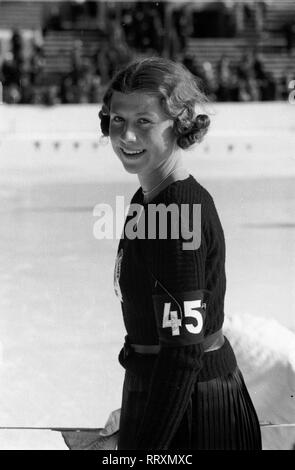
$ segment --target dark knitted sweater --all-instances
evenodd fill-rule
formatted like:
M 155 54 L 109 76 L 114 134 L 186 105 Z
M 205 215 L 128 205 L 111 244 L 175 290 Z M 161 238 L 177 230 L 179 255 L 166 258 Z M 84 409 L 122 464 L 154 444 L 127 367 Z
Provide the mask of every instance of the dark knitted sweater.
M 212 198 L 208 191 L 191 175 L 184 180 L 176 181 L 165 188 L 152 200 L 152 204 L 178 204 L 188 204 L 190 208 L 189 212 L 190 230 L 193 226 L 193 204 L 201 204 L 201 243 L 198 249 L 184 250 L 182 244 L 185 240 L 181 237 L 177 239 L 160 239 L 158 230 L 154 239 L 147 238 L 148 220 L 148 205 L 144 203 L 142 189 L 138 188 L 130 203 L 142 205 L 144 209 L 141 217 L 145 217 L 145 232 L 146 238 L 129 240 L 126 236 L 120 240 L 117 257 L 120 253 L 120 264 L 116 263 L 117 282 L 121 295 L 123 318 L 130 343 L 150 345 L 159 344 L 159 333 L 155 316 L 153 296 L 166 294 L 163 289 L 175 295 L 200 289 L 210 293 L 206 303 L 206 316 L 204 328 L 205 337 L 221 329 L 224 318 L 224 299 L 226 287 L 225 262 L 225 243 L 223 230 Z M 149 394 L 134 449 L 167 449 L 172 438 L 186 410 L 197 380 L 203 381 L 232 372 L 236 366 L 235 356 L 227 340 L 221 349 L 205 353 L 202 343 L 182 346 L 176 344 L 168 347 L 163 344 L 158 355 L 124 354 L 122 349 L 119 358 L 121 365 L 137 374 L 149 375 L 150 379 Z M 126 218 L 125 224 L 133 218 L 132 214 Z M 172 224 L 168 222 L 168 235 Z

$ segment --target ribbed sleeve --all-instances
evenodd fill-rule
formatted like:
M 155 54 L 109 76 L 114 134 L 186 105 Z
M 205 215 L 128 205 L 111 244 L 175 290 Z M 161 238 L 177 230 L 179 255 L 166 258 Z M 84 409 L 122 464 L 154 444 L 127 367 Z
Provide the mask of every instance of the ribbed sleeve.
M 144 449 L 163 450 L 167 449 L 179 425 L 188 405 L 198 373 L 201 368 L 202 362 L 203 348 L 201 344 L 187 346 L 168 348 L 163 347 L 158 355 L 152 376 L 148 397 L 144 414 L 135 445 L 135 449 Z

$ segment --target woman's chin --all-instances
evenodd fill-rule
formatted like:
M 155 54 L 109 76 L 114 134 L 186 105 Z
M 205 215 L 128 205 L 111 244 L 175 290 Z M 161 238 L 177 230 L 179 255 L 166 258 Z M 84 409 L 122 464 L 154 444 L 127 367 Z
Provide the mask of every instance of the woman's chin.
M 128 173 L 133 174 L 138 174 L 138 170 L 127 168 L 125 166 L 125 169 Z
M 128 173 L 133 174 L 137 174 L 139 173 L 141 169 L 137 166 L 131 163 L 131 164 L 125 161 L 122 161 L 124 168 Z

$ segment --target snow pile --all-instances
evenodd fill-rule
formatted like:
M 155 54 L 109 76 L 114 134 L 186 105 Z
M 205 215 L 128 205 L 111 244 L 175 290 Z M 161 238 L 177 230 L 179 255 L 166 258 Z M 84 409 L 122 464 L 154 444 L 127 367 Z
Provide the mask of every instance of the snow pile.
M 225 334 L 231 342 L 250 394 L 258 414 L 260 422 L 285 423 L 295 423 L 295 334 L 290 330 L 280 324 L 275 320 L 252 316 L 248 314 L 237 315 L 226 317 L 224 328 Z M 291 449 L 295 443 L 295 426 L 293 427 L 269 428 L 262 428 L 263 442 L 263 449 Z

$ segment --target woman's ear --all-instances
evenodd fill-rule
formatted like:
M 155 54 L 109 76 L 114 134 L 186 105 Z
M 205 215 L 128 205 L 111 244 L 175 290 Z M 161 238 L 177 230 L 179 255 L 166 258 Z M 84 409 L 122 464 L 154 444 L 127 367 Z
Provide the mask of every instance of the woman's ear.
M 100 121 L 100 125 L 102 133 L 105 137 L 107 137 L 109 136 L 110 118 L 109 114 L 107 114 L 102 110 L 100 110 L 99 115 Z

